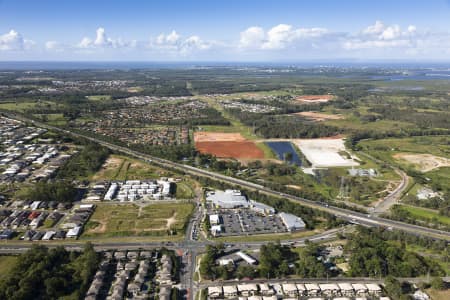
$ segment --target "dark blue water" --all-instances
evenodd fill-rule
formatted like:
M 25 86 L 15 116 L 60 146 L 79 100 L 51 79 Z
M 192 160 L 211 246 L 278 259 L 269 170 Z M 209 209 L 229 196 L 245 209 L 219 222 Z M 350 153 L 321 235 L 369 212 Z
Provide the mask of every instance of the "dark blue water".
M 406 72 L 403 74 L 396 74 L 376 75 L 371 77 L 371 79 L 378 80 L 392 81 L 415 80 L 437 80 L 435 79 L 444 80 L 450 80 L 450 70 L 446 69 L 438 70 L 430 70 L 417 70 Z
M 266 143 L 275 153 L 280 160 L 284 160 L 285 153 L 292 153 L 292 163 L 297 164 L 295 165 L 301 166 L 301 162 L 300 158 L 295 150 L 293 146 L 290 142 L 266 142 Z
M 75 69 L 150 69 L 183 68 L 234 67 L 252 67 L 256 68 L 265 67 L 270 67 L 315 68 L 333 68 L 356 69 L 374 69 L 396 70 L 403 69 L 411 71 L 408 75 L 396 74 L 391 74 L 393 80 L 398 79 L 403 80 L 408 78 L 415 79 L 414 75 L 424 78 L 430 79 L 434 77 L 448 79 L 450 68 L 450 62 L 408 62 L 388 61 L 382 62 L 370 61 L 366 62 L 362 61 L 350 61 L 314 60 L 293 62 L 287 61 L 234 62 L 230 61 L 183 61 L 168 62 L 148 61 L 0 61 L 0 70 L 42 70 Z M 386 76 L 382 76 L 378 79 L 385 79 Z M 343 76 L 347 76 L 344 72 Z

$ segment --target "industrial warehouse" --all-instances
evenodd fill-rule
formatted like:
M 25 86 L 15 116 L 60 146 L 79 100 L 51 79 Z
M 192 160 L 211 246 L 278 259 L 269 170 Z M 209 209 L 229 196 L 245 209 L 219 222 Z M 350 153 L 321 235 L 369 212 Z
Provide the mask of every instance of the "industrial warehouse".
M 301 218 L 291 214 L 283 212 L 277 213 L 273 207 L 264 204 L 253 200 L 249 200 L 241 191 L 235 190 L 219 191 L 207 192 L 206 197 L 210 230 L 211 235 L 215 237 L 220 236 L 246 235 L 293 232 L 306 229 L 306 225 Z

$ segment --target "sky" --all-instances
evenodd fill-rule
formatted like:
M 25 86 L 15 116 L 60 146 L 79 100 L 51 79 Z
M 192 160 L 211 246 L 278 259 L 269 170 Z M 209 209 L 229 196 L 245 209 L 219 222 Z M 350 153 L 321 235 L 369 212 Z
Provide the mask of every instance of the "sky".
M 332 61 L 337 60 L 399 60 L 422 61 L 450 61 L 450 0 L 380 0 L 376 1 L 336 0 L 293 1 L 243 0 L 184 0 L 146 1 L 126 0 L 0 0 L 0 61 L 250 61 L 285 61 L 290 62 L 314 60 Z

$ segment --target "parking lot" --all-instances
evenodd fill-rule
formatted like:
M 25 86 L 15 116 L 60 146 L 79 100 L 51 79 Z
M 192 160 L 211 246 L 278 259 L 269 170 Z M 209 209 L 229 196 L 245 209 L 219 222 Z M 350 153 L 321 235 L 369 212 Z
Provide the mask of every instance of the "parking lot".
M 222 229 L 221 236 L 246 235 L 274 233 L 280 233 L 287 232 L 287 229 L 278 215 L 269 215 L 265 216 L 247 209 L 242 209 L 240 210 L 219 210 L 214 213 L 220 214 Z

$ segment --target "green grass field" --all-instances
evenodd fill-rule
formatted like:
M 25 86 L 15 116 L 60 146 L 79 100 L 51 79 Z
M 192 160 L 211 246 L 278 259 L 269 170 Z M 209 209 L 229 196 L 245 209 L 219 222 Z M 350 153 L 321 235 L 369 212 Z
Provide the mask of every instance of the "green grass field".
M 16 263 L 18 259 L 18 256 L 5 256 L 1 255 L 0 258 L 0 279 L 1 281 L 4 277 L 4 276 L 8 274 L 10 270 L 12 270 Z
M 402 153 L 400 152 L 422 153 L 426 153 L 444 157 L 449 156 L 450 150 L 450 136 L 419 136 L 421 137 L 407 138 L 400 139 L 398 138 L 363 141 L 359 143 L 363 148 L 369 151 L 386 152 L 391 152 L 388 154 Z
M 230 126 L 199 126 L 205 129 L 203 130 L 209 131 L 224 132 L 228 132 L 241 133 L 241 135 L 250 140 L 258 139 L 258 135 L 254 134 L 251 128 L 243 124 L 238 120 L 225 111 L 219 103 L 214 99 L 207 97 L 203 97 L 203 101 L 204 100 L 212 107 L 219 111 L 231 124 Z M 228 131 L 221 131 L 226 130 Z
M 37 103 L 35 102 L 3 102 L 5 103 L 0 103 L 0 109 L 3 109 L 15 111 L 20 111 L 22 112 L 27 109 L 35 107 Z
M 156 203 L 142 207 L 132 204 L 99 204 L 88 222 L 87 222 L 85 231 L 82 237 L 108 237 L 131 236 L 160 236 L 169 235 L 169 230 L 173 230 L 175 235 L 183 235 L 185 226 L 194 208 L 194 204 L 190 203 Z
M 195 197 L 195 193 L 191 185 L 187 182 L 178 182 L 176 185 L 176 192 L 175 197 L 178 199 L 191 199 Z
M 43 109 L 50 108 L 61 107 L 62 105 L 52 101 L 34 101 L 31 100 L 27 101 L 14 101 L 0 102 L 0 109 L 2 109 L 14 111 L 23 112 L 28 109 L 37 108 L 45 108 Z
M 141 161 L 118 155 L 111 155 L 108 160 L 103 166 L 97 173 L 93 175 L 92 180 L 123 180 L 146 179 L 156 179 L 162 176 L 170 177 L 172 174 L 166 171 Z
M 448 225 L 450 225 L 450 217 L 445 216 L 441 215 L 436 211 L 431 209 L 423 208 L 416 207 L 407 205 L 402 205 L 402 209 L 403 209 L 409 212 L 412 216 L 417 218 L 420 219 L 435 219 L 440 223 Z
M 301 238 L 310 236 L 320 233 L 317 231 L 301 231 L 290 234 L 292 233 L 269 234 L 256 234 L 248 236 L 238 236 L 220 237 L 214 238 L 214 241 L 219 242 L 243 242 L 241 241 L 254 242 L 268 241 L 287 240 Z
M 42 120 L 43 120 L 49 124 L 55 126 L 65 126 L 67 123 L 67 119 L 61 113 L 57 113 L 55 114 L 34 114 L 34 116 Z
M 256 146 L 261 149 L 264 153 L 264 158 L 269 159 L 278 159 L 275 154 L 272 150 L 267 144 L 263 142 L 258 142 L 260 143 L 256 143 Z
M 86 96 L 88 100 L 95 101 L 102 101 L 111 100 L 111 95 L 92 95 L 90 96 Z
M 379 132 L 398 131 L 399 133 L 402 129 L 406 129 L 412 126 L 410 123 L 402 122 L 398 121 L 382 120 L 375 122 L 362 122 L 357 118 L 353 116 L 347 116 L 346 118 L 338 120 L 328 120 L 323 122 L 323 124 L 337 127 L 343 129 L 347 131 L 358 131 L 362 129 L 369 131 L 371 130 Z

